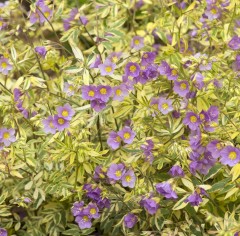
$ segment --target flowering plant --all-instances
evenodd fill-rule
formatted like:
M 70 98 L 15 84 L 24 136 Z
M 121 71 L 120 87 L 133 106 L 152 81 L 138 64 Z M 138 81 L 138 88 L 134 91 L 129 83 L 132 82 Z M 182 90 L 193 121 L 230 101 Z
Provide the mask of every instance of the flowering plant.
M 38 236 L 83 235 L 212 235 L 235 236 L 240 235 L 240 163 L 239 94 L 240 58 L 240 8 L 237 0 L 186 0 L 182 1 L 132 0 L 93 0 L 63 1 L 57 0 L 17 1 L 11 0 L 0 4 L 0 155 L 0 235 Z

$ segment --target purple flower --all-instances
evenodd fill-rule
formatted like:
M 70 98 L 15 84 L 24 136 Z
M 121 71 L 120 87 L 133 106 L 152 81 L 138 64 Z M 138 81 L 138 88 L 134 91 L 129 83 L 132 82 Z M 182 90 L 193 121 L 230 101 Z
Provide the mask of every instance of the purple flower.
M 207 111 L 211 121 L 218 122 L 219 112 L 219 110 L 217 106 L 212 106 L 207 110 L 209 111 Z
M 106 175 L 106 173 L 103 169 L 101 165 L 100 165 L 96 167 L 94 171 L 94 174 L 93 179 L 96 181 L 98 181 L 102 179 L 105 179 Z
M 140 202 L 139 204 L 145 208 L 145 211 L 146 209 L 148 213 L 152 215 L 156 213 L 160 206 L 159 205 L 156 201 L 151 198 L 143 198 Z
M 96 87 L 91 85 L 87 86 L 88 85 L 84 85 L 83 87 L 82 85 L 82 98 L 85 100 L 89 100 L 91 101 L 96 99 L 96 95 L 97 91 Z
M 189 141 L 190 145 L 193 150 L 197 150 L 201 144 L 201 136 L 202 138 L 200 128 L 195 129 L 197 130 L 191 130 L 189 137 Z
M 148 64 L 153 63 L 156 57 L 156 53 L 154 52 L 144 52 L 142 56 L 141 64 L 143 65 L 147 65 Z
M 176 81 L 174 82 L 174 86 L 173 88 L 174 92 L 178 94 L 179 96 L 184 97 L 188 94 L 189 90 L 189 84 L 188 82 L 183 80 L 184 81 L 178 81 L 180 82 Z
M 113 52 L 106 58 L 106 62 L 107 60 L 113 62 L 111 63 L 116 63 L 120 60 L 122 53 L 120 52 Z
M 54 115 L 53 122 L 54 127 L 60 131 L 62 131 L 66 128 L 68 128 L 70 124 L 69 125 L 69 120 L 63 119 L 65 118 L 58 116 L 60 115 Z
M 61 106 L 57 108 L 58 116 L 59 117 L 61 117 L 66 120 L 70 121 L 74 115 L 75 113 L 75 111 L 73 110 L 69 104 L 65 104 L 65 105 L 61 107 Z
M 134 131 L 132 131 L 130 127 L 125 126 L 122 130 L 118 132 L 118 134 L 122 139 L 124 143 L 130 144 L 132 143 L 134 138 L 136 134 Z
M 9 71 L 12 70 L 13 67 L 12 66 L 9 62 L 8 58 L 6 58 L 2 57 L 1 59 L 0 57 L 0 72 L 5 75 L 8 75 Z
M 90 185 L 91 186 L 86 189 L 87 193 L 87 197 L 95 201 L 99 201 L 101 197 L 101 192 L 103 191 L 99 188 L 98 187 L 94 188 Z
M 47 52 L 45 47 L 43 46 L 39 46 L 35 47 L 35 52 L 39 54 L 41 57 L 45 58 L 45 56 Z
M 101 209 L 106 208 L 110 208 L 110 203 L 111 203 L 109 199 L 107 198 L 103 198 L 101 199 L 100 199 L 96 202 L 98 207 Z
M 97 55 L 95 61 L 92 63 L 91 64 L 89 67 L 90 68 L 98 68 L 98 66 L 102 63 L 100 55 Z
M 82 201 L 78 202 L 76 202 L 74 203 L 72 208 L 71 211 L 72 212 L 73 216 L 79 216 L 77 215 L 81 214 L 82 211 L 84 206 L 84 202 Z
M 49 117 L 43 120 L 42 122 L 44 126 L 44 132 L 47 133 L 55 134 L 56 132 L 56 128 L 53 123 L 53 118 L 54 117 L 50 116 Z
M 239 232 L 237 232 L 233 235 L 236 236 L 240 236 L 240 230 Z
M 100 112 L 102 110 L 106 107 L 106 103 L 100 99 L 94 99 L 96 100 L 92 100 L 90 104 L 91 104 L 91 106 L 96 112 Z
M 0 130 L 0 141 L 2 144 L 3 142 L 5 146 L 10 146 L 10 144 L 16 141 L 16 138 L 14 134 L 15 134 L 15 130 L 11 128 L 12 129 L 3 128 L 1 129 Z
M 159 98 L 158 108 L 162 113 L 162 114 L 166 115 L 167 114 L 171 111 L 173 111 L 172 102 L 172 100 L 171 99 L 167 99 L 162 97 L 163 98 Z
M 206 147 L 206 148 L 211 154 L 213 158 L 218 159 L 216 158 L 220 157 L 221 153 L 220 155 L 222 148 L 223 150 L 223 144 L 218 140 L 214 140 L 210 142 L 209 142 L 207 146 Z
M 90 216 L 89 215 L 88 209 L 84 209 L 75 219 L 75 220 L 78 224 L 79 228 L 82 229 L 91 228 L 92 225 Z
M 198 116 L 198 115 L 193 112 L 188 112 L 183 120 L 183 124 L 187 125 L 191 130 L 197 130 L 197 128 L 198 128 L 200 124 L 200 120 Z
M 232 66 L 234 71 L 240 71 L 240 55 L 238 55 L 236 57 L 236 61 L 232 63 L 234 64 Z
M 206 9 L 205 14 L 207 16 L 209 20 L 212 20 L 220 18 L 221 14 L 221 12 L 219 8 L 213 5 L 209 6 L 211 7 L 207 7 L 207 11 Z
M 159 76 L 158 67 L 156 64 L 152 64 L 148 66 L 147 65 L 147 69 L 144 71 L 145 76 L 149 79 L 153 79 Z
M 192 79 L 193 79 L 194 83 L 193 81 L 193 84 L 196 88 L 200 90 L 201 89 L 205 86 L 204 85 L 203 78 L 204 78 L 202 74 L 198 72 L 197 72 Z
M 240 162 L 240 151 L 239 149 L 232 146 L 228 146 L 224 148 L 223 148 L 220 153 L 221 159 L 220 157 L 220 162 L 225 165 L 230 165 L 228 166 L 232 167 L 238 163 Z
M 107 173 L 107 175 L 110 179 L 115 180 L 120 180 L 125 173 L 126 169 L 125 171 L 125 166 L 122 164 L 111 164 L 111 165 L 108 170 Z
M 0 228 L 0 236 L 8 236 L 7 230 L 3 228 Z
M 99 210 L 96 204 L 93 203 L 89 203 L 89 204 L 86 209 L 87 209 L 91 218 L 96 219 L 100 217 Z
M 144 38 L 143 38 L 139 36 L 134 36 L 131 42 L 131 48 L 135 49 L 136 50 L 140 50 L 143 46 L 144 48 Z
M 19 89 L 15 88 L 13 92 L 14 97 L 14 101 L 16 102 L 19 101 L 22 94 L 22 93 Z
M 228 45 L 231 49 L 236 50 L 240 49 L 240 37 L 239 37 L 235 35 L 229 42 Z
M 113 99 L 113 100 L 122 101 L 128 94 L 128 90 L 125 84 L 120 84 L 122 85 L 117 86 L 112 89 Z
M 111 131 L 107 140 L 107 144 L 114 150 L 117 150 L 115 149 L 119 148 L 121 142 L 121 138 L 116 132 L 112 131 L 112 133 Z
M 189 202 L 192 206 L 197 206 L 203 201 L 200 195 L 201 194 L 199 194 L 196 192 L 193 193 L 193 194 L 188 197 L 185 201 L 185 202 Z
M 79 18 L 80 22 L 85 26 L 86 24 L 87 26 L 88 20 L 86 16 L 80 16 Z
M 136 179 L 136 177 L 133 170 L 128 170 L 122 177 L 121 179 L 122 183 L 123 186 L 126 187 L 134 188 Z
M 170 70 L 167 74 L 168 81 L 169 80 L 171 80 L 176 81 L 178 77 L 178 71 L 176 69 L 172 68 L 170 68 Z
M 211 70 L 212 66 L 212 62 L 208 62 L 205 58 L 204 61 L 203 59 L 199 67 L 200 72 L 201 71 L 206 71 Z
M 7 25 L 6 22 L 4 22 L 2 17 L 0 17 L 0 30 L 4 30 L 2 29 L 6 28 Z
M 221 80 L 219 80 L 215 78 L 213 81 L 214 86 L 218 88 L 222 88 L 223 85 Z
M 159 183 L 156 185 L 156 189 L 158 193 L 162 195 L 168 199 L 177 199 L 178 197 L 176 193 L 172 188 L 170 184 L 167 182 L 161 182 L 163 183 Z
M 72 96 L 74 93 L 74 89 L 73 85 L 68 83 L 69 82 L 65 82 L 64 85 L 63 92 L 66 93 L 67 96 Z
M 110 97 L 112 92 L 112 88 L 109 86 L 99 85 L 101 86 L 97 86 L 96 92 L 96 96 L 97 98 L 103 100 L 101 101 L 106 102 L 108 101 Z
M 137 222 L 137 217 L 132 213 L 128 213 L 128 214 L 124 216 L 124 223 L 125 227 L 129 228 L 133 228 L 134 226 Z
M 137 63 L 131 62 L 130 62 L 126 65 L 125 70 L 125 75 L 129 76 L 136 77 L 139 75 L 140 71 L 140 67 Z
M 162 61 L 161 65 L 158 67 L 158 71 L 160 74 L 161 75 L 168 75 L 171 71 L 171 69 L 169 65 L 166 61 Z
M 150 162 L 151 165 L 153 161 L 153 159 L 154 157 L 152 153 L 152 149 L 154 148 L 154 144 L 152 140 L 146 140 L 147 144 L 144 144 L 140 146 L 141 150 L 143 150 L 145 157 L 146 155 L 146 160 Z
M 115 64 L 110 61 L 106 61 L 102 64 L 98 65 L 98 67 L 100 70 L 100 72 L 102 76 L 109 75 L 113 75 L 114 71 L 116 67 L 116 64 Z
M 169 171 L 168 173 L 173 177 L 184 177 L 185 174 L 183 170 L 180 166 L 176 165 L 174 166 L 172 166 L 172 167 Z
M 64 30 L 67 31 L 70 27 L 70 22 L 73 21 L 78 12 L 78 9 L 77 8 L 73 8 L 70 12 L 70 13 L 69 17 L 63 20 Z

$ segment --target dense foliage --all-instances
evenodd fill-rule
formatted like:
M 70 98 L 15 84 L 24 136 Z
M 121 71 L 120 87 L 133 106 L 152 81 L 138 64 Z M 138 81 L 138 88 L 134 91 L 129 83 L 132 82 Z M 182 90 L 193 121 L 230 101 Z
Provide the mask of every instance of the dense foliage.
M 238 0 L 168 0 L 101 0 L 51 1 L 11 0 L 0 4 L 0 204 L 0 235 L 36 236 L 79 235 L 211 235 L 236 236 L 240 234 L 240 119 L 239 107 L 240 93 L 240 6 Z

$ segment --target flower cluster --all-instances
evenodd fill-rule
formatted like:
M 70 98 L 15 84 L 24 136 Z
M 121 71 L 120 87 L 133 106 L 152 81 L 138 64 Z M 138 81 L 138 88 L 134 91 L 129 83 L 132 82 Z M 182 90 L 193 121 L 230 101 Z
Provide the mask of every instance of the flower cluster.
M 57 108 L 57 114 L 53 116 L 50 116 L 42 121 L 42 122 L 44 126 L 44 131 L 47 133 L 55 134 L 57 130 L 60 131 L 62 131 L 70 126 L 70 122 L 75 113 L 75 112 L 68 103 L 63 106 L 61 106 Z
M 186 199 L 185 198 L 185 202 L 189 203 L 193 206 L 198 206 L 203 200 L 202 201 L 202 196 L 200 195 L 203 195 L 208 196 L 208 195 L 204 189 L 202 188 L 198 188 L 198 189 Z
M 123 164 L 111 164 L 107 172 L 107 175 L 109 179 L 110 183 L 114 183 L 119 180 L 122 182 L 122 186 L 132 188 L 134 188 L 136 179 L 136 177 L 133 170 L 132 169 L 126 170 L 125 165 Z

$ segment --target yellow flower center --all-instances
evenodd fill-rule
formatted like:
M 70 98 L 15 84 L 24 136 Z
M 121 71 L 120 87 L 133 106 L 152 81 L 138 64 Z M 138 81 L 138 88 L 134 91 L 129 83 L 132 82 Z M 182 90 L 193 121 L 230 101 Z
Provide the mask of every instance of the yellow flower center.
M 74 89 L 74 88 L 71 84 L 69 87 L 70 92 L 71 91 L 75 90 Z
M 96 209 L 94 208 L 92 208 L 91 207 L 90 212 L 92 215 L 96 214 Z
M 228 157 L 232 160 L 235 160 L 237 157 L 237 155 L 235 151 L 231 151 L 233 152 L 230 152 Z
M 217 10 L 213 8 L 214 9 L 211 9 L 212 14 L 216 14 L 217 12 Z
M 177 70 L 173 69 L 171 72 L 171 73 L 173 76 L 177 75 Z
M 115 139 L 115 141 L 119 143 L 120 141 L 121 143 L 121 139 L 120 136 L 117 136 Z
M 119 89 L 117 89 L 115 93 L 116 93 L 117 96 L 120 96 L 122 93 L 123 92 Z
M 48 12 L 44 12 L 45 17 L 48 18 L 50 16 L 50 12 L 46 11 Z
M 69 114 L 67 110 L 63 110 L 65 111 L 62 111 L 62 116 L 67 117 Z
M 217 143 L 216 146 L 219 151 L 220 149 L 221 151 L 222 147 L 221 143 Z
M 144 58 L 148 58 L 148 54 L 147 53 L 143 55 Z
M 7 67 L 7 63 L 6 62 L 2 62 L 1 67 L 2 65 L 3 70 L 4 69 Z
M 117 170 L 115 173 L 115 174 L 117 177 L 121 177 L 122 173 L 120 170 Z
M 140 43 L 141 42 L 137 39 L 135 39 L 134 42 L 135 45 L 139 45 Z
M 188 86 L 184 83 L 181 83 L 180 86 L 181 90 L 185 90 L 187 87 Z
M 197 194 L 200 194 L 201 193 L 201 189 L 199 188 L 196 189 Z
M 141 70 L 145 70 L 146 68 L 146 66 L 141 66 Z
M 105 95 L 107 92 L 106 88 L 101 88 L 100 91 L 101 94 Z
M 131 135 L 129 134 L 131 133 L 126 132 L 125 134 L 124 132 L 124 137 L 125 139 L 129 139 Z
M 105 71 L 109 73 L 110 72 L 112 71 L 112 67 L 108 66 L 105 68 Z
M 130 182 L 132 178 L 130 177 L 132 176 L 126 176 L 125 178 L 126 182 Z
M 131 67 L 130 65 L 130 70 L 131 72 L 135 72 L 136 70 L 136 66 L 132 65 Z
M 83 216 L 83 219 L 86 223 L 89 219 L 88 216 Z
M 191 116 L 190 119 L 191 122 L 194 123 L 197 121 L 197 117 L 195 116 Z
M 53 121 L 49 122 L 49 126 L 52 128 L 54 128 L 54 126 L 52 122 Z
M 5 139 L 8 139 L 10 136 L 11 135 L 7 132 L 6 131 L 3 135 L 4 140 Z
M 164 110 L 169 108 L 169 105 L 167 103 L 163 103 L 165 104 L 162 104 L 162 107 Z
M 88 94 L 91 98 L 92 97 L 95 95 L 95 92 L 91 90 L 88 92 Z
M 58 122 L 60 125 L 64 124 L 65 120 L 64 122 L 64 119 L 60 118 L 59 117 Z
M 99 177 L 103 179 L 104 178 L 105 178 L 104 174 L 100 173 L 99 176 Z
M 0 21 L 0 27 L 4 24 L 2 23 L 4 22 Z

